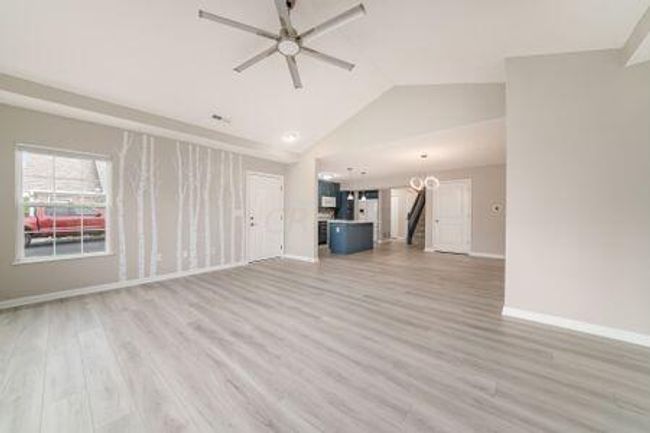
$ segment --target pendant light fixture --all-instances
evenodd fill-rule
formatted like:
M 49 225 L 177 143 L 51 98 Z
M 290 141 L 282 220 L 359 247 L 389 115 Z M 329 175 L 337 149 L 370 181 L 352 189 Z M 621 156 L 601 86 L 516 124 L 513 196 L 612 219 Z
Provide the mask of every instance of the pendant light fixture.
M 433 175 L 426 176 L 425 171 L 425 167 L 424 162 L 428 156 L 425 152 L 420 155 L 423 176 L 421 177 L 415 176 L 410 179 L 409 183 L 411 187 L 415 190 L 419 192 L 426 187 L 432 189 L 437 189 L 440 184 L 439 180 Z

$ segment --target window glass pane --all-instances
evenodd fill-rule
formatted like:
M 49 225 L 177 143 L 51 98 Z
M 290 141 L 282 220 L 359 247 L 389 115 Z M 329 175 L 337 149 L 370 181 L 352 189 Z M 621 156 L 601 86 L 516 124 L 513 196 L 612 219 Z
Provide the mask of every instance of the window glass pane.
M 81 225 L 82 221 L 81 216 L 77 214 L 75 206 L 58 206 L 54 208 L 54 214 L 52 217 L 54 229 L 55 255 L 60 256 L 79 254 L 82 252 L 81 245 L 82 241 L 81 237 L 82 233 L 82 229 Z
M 57 156 L 54 161 L 55 169 L 55 183 L 57 192 L 77 193 L 102 193 L 104 190 L 104 184 L 106 177 L 106 161 L 96 161 L 91 159 Z
M 50 155 L 34 153 L 22 151 L 22 196 L 24 200 L 33 202 L 38 201 L 43 201 L 43 196 L 46 196 L 53 190 L 54 158 Z
M 105 231 L 101 230 L 93 230 L 84 236 L 83 249 L 83 253 L 93 253 L 106 252 L 106 243 Z
M 107 197 L 102 194 L 89 194 L 91 195 L 86 195 L 80 199 L 79 204 L 90 207 L 96 207 L 105 208 L 107 201 Z
M 29 206 L 27 203 L 24 207 L 23 225 L 24 229 L 24 253 L 25 257 L 44 257 L 53 256 L 54 252 L 53 239 L 53 218 L 47 215 L 55 213 L 53 208 L 40 206 Z

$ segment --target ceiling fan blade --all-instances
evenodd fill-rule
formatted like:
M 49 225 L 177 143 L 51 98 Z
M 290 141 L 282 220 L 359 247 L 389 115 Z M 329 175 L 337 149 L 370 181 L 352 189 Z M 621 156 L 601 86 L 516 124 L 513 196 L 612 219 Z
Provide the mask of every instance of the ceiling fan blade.
M 199 10 L 199 17 L 232 27 L 270 39 L 277 41 L 279 39 L 278 35 L 272 33 L 268 31 L 233 20 L 228 18 L 213 14 L 207 11 Z
M 294 56 L 287 56 L 286 58 L 288 66 L 294 86 L 297 90 L 303 87 L 298 70 L 295 58 Z
M 293 27 L 291 23 L 289 8 L 288 8 L 286 0 L 275 0 L 275 3 L 279 18 L 282 29 L 286 31 L 289 36 L 296 36 L 297 34 L 296 30 Z
M 300 35 L 300 40 L 305 41 L 310 40 L 347 23 L 366 14 L 366 10 L 362 3 L 322 23 L 306 31 Z
M 351 71 L 355 66 L 355 65 L 346 61 L 337 58 L 309 48 L 304 46 L 301 48 L 301 52 L 314 58 L 325 62 L 338 67 Z
M 263 60 L 268 57 L 277 52 L 277 48 L 274 44 L 274 46 L 252 57 L 241 64 L 234 68 L 235 71 L 241 73 L 246 69 Z

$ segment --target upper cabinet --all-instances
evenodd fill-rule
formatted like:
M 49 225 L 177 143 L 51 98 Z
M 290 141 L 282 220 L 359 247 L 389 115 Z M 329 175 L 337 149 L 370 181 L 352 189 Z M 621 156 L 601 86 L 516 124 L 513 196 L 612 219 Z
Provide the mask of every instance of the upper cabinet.
M 336 197 L 338 196 L 340 189 L 340 184 L 334 182 L 330 182 L 324 181 L 319 180 L 318 185 L 318 199 L 319 207 L 324 208 L 333 208 L 337 207 L 337 202 Z M 326 200 L 322 200 L 325 196 Z

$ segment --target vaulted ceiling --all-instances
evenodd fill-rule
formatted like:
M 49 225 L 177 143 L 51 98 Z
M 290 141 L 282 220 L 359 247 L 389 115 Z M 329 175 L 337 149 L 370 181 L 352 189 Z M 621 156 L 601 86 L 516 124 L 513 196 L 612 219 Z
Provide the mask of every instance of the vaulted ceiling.
M 305 89 L 294 90 L 284 60 L 277 54 L 239 75 L 231 68 L 269 46 L 268 40 L 197 18 L 199 7 L 275 32 L 280 27 L 272 0 L 212 0 L 190 1 L 166 0 L 115 0 L 100 2 L 84 0 L 3 0 L 0 16 L 0 72 L 256 141 L 269 148 L 299 151 L 311 146 L 392 86 L 410 84 L 504 82 L 504 57 L 621 47 L 649 4 L 650 0 L 363 0 L 369 14 L 314 41 L 314 48 L 358 64 L 351 74 L 303 56 L 298 58 Z M 356 4 L 358 0 L 299 0 L 292 16 L 297 29 L 306 29 Z M 281 140 L 286 131 L 299 131 L 300 139 L 290 146 Z M 213 112 L 230 118 L 231 124 L 217 123 L 210 117 Z

